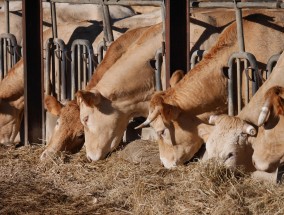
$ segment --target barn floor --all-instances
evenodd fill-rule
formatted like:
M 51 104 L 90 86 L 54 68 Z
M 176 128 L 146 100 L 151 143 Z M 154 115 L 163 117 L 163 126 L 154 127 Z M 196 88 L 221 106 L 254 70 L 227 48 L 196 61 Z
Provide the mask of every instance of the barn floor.
M 166 170 L 159 164 L 157 144 L 140 140 L 135 142 L 136 151 L 135 158 L 131 157 L 126 158 L 128 150 L 114 152 L 107 160 L 91 163 L 85 158 L 85 149 L 74 155 L 61 154 L 60 157 L 46 162 L 40 162 L 39 157 L 44 148 L 40 146 L 28 146 L 17 148 L 4 146 L 0 146 L 0 214 L 114 214 L 217 214 L 284 214 L 284 186 L 254 181 L 240 171 L 230 171 L 222 166 L 211 163 L 194 162 L 174 170 Z

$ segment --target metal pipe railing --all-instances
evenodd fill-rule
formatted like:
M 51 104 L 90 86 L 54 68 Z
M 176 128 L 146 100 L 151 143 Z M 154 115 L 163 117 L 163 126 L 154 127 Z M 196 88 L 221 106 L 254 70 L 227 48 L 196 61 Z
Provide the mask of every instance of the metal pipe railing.
M 63 3 L 82 4 L 100 4 L 102 3 L 106 5 L 116 5 L 133 6 L 161 6 L 159 5 L 163 4 L 163 0 L 79 0 L 81 1 L 75 0 L 50 0 L 51 1 L 49 2 Z M 49 1 L 49 0 L 47 0 L 45 1 Z
M 155 58 L 155 87 L 156 91 L 160 91 L 162 90 L 161 77 L 161 71 L 163 60 L 163 52 L 162 48 L 160 48 L 156 51 Z
M 281 54 L 276 54 L 272 56 L 271 56 L 268 61 L 267 64 L 266 69 L 267 73 L 266 77 L 267 76 L 266 78 L 268 78 L 268 77 L 271 73 L 273 69 L 273 68 L 277 62 L 280 57 Z
M 244 59 L 248 60 L 252 69 L 253 73 L 253 81 L 254 81 L 252 85 L 252 95 L 254 95 L 257 90 L 259 86 L 258 75 L 257 77 L 258 67 L 257 62 L 255 58 L 251 53 L 243 52 L 234 52 L 230 57 L 228 63 L 229 68 L 228 73 L 229 78 L 228 81 L 228 114 L 232 116 L 234 115 L 236 106 L 235 101 L 236 96 L 235 94 L 234 87 L 233 68 L 233 64 L 236 59 Z M 241 85 L 240 81 L 239 79 L 237 85 Z M 240 87 L 238 93 L 239 94 L 241 93 Z M 239 71 L 236 72 L 240 73 L 240 66 L 237 67 L 239 67 Z M 238 94 L 237 98 L 240 98 L 240 94 L 239 96 Z M 237 102 L 241 102 L 239 99 Z
M 91 44 L 88 40 L 78 39 L 73 41 L 71 48 L 71 56 L 72 60 L 71 67 L 71 99 L 75 99 L 74 98 L 76 91 L 81 89 L 87 85 L 86 81 L 90 81 L 93 71 L 94 68 L 93 63 L 94 55 L 93 48 Z M 81 75 L 83 72 L 81 71 L 83 66 L 87 66 L 88 68 L 88 75 L 87 79 L 83 79 L 83 87 L 81 84 L 82 80 Z M 86 47 L 85 48 L 87 52 L 82 54 L 87 54 L 87 57 L 83 57 L 81 52 L 81 48 L 80 46 Z M 77 88 L 76 85 L 76 74 L 75 76 L 76 68 L 76 61 L 78 66 L 77 75 Z M 85 59 L 85 63 L 82 67 L 81 65 L 81 59 Z M 77 59 L 76 56 L 76 48 L 77 50 Z M 83 77 L 87 74 L 83 75 Z
M 45 92 L 48 96 L 52 94 L 57 97 L 58 100 L 63 101 L 67 98 L 67 93 L 66 89 L 67 84 L 66 75 L 66 55 L 67 51 L 66 46 L 63 40 L 57 38 L 53 39 L 54 38 L 50 38 L 46 41 L 45 48 L 45 60 L 46 65 L 45 70 L 46 68 L 45 75 Z M 57 69 L 56 67 L 54 72 L 51 73 L 51 69 L 50 67 L 52 60 L 55 61 L 55 57 L 58 59 L 58 67 Z M 54 58 L 50 57 L 55 56 Z
M 56 7 L 54 2 L 50 2 L 51 19 L 52 25 L 52 30 L 53 38 L 57 38 L 58 37 L 57 26 L 56 10 Z
M 277 9 L 284 8 L 284 3 L 282 2 L 237 2 L 236 5 L 237 8 L 256 8 Z M 233 8 L 235 7 L 235 3 L 233 2 L 207 2 L 191 1 L 190 3 L 190 7 L 193 8 Z
M 0 79 L 2 80 L 5 76 L 10 68 L 11 68 L 17 63 L 18 59 L 22 56 L 18 56 L 18 52 L 17 48 L 18 48 L 16 37 L 12 34 L 6 33 L 4 33 L 0 35 Z
M 5 9 L 5 13 L 6 25 L 6 33 L 10 33 L 10 24 L 9 9 L 9 1 L 5 0 L 4 5 Z
M 197 63 L 198 62 L 202 60 L 204 54 L 206 54 L 206 51 L 204 50 L 196 50 L 192 53 L 190 61 L 191 63 L 190 69 L 191 68 L 192 70 Z
M 103 17 L 103 26 L 105 30 L 104 31 L 106 35 L 105 36 L 107 42 L 113 42 L 114 40 L 113 32 L 112 31 L 110 17 L 109 6 L 104 4 L 102 6 L 103 11 L 102 9 L 103 15 L 102 13 Z

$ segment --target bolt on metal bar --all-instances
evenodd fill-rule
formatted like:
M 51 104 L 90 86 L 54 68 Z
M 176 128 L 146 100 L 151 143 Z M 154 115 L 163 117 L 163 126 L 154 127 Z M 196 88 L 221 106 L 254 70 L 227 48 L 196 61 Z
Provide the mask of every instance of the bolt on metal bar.
M 229 68 L 228 73 L 229 78 L 228 81 L 228 114 L 231 116 L 233 116 L 235 112 L 235 106 L 236 108 L 235 99 L 236 97 L 234 89 L 233 81 L 233 64 L 236 59 L 247 59 L 250 64 L 250 65 L 253 70 L 253 77 L 254 81 L 252 85 L 252 95 L 254 95 L 257 90 L 259 86 L 258 75 L 257 77 L 258 67 L 257 62 L 255 58 L 251 53 L 245 52 L 234 52 L 230 57 L 228 63 Z M 239 73 L 240 73 L 240 71 L 236 71 Z M 241 102 L 240 100 L 236 102 Z M 237 84 L 241 84 L 240 82 Z M 238 93 L 240 92 L 239 90 Z
M 90 80 L 94 69 L 93 62 L 94 55 L 93 48 L 91 44 L 88 40 L 80 39 L 78 39 L 73 41 L 71 48 L 72 63 L 71 64 L 71 99 L 74 99 L 75 92 L 78 90 L 83 88 L 84 87 L 80 85 L 82 84 L 78 84 L 76 88 L 76 77 L 75 73 L 76 67 L 76 63 L 77 61 L 77 65 L 81 65 L 80 60 L 83 59 L 82 55 L 83 54 L 78 52 L 80 52 L 80 48 L 78 47 L 82 46 L 86 48 L 86 53 L 88 57 L 86 57 L 86 58 L 88 62 L 88 81 Z M 81 78 L 82 71 L 81 70 L 82 67 L 80 66 L 77 71 L 77 77 L 78 83 L 82 81 Z M 77 59 L 75 58 L 76 56 L 76 48 L 77 50 Z

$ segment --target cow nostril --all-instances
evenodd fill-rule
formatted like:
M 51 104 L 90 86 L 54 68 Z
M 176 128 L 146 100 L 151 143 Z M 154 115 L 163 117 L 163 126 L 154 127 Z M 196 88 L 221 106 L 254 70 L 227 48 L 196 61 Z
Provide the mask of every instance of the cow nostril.
M 227 160 L 234 156 L 234 154 L 235 153 L 231 152 L 227 155 L 226 160 Z

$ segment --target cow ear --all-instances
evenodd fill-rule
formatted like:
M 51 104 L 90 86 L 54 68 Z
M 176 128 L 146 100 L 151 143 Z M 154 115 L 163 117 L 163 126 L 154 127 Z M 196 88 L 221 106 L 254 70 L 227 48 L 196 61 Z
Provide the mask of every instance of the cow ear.
M 44 99 L 44 107 L 47 111 L 56 116 L 59 116 L 60 114 L 60 112 L 63 106 L 55 97 L 48 95 L 46 95 Z
M 214 128 L 214 126 L 205 124 L 202 124 L 198 126 L 198 134 L 204 141 L 206 143 L 208 139 Z
M 92 107 L 93 107 L 99 104 L 101 100 L 101 96 L 100 92 L 96 90 L 91 91 L 87 91 L 81 90 L 76 93 L 77 104 L 80 106 L 80 105 L 83 101 L 87 106 Z
M 170 87 L 172 87 L 176 85 L 184 76 L 184 71 L 182 70 L 176 70 L 172 75 L 170 79 Z

